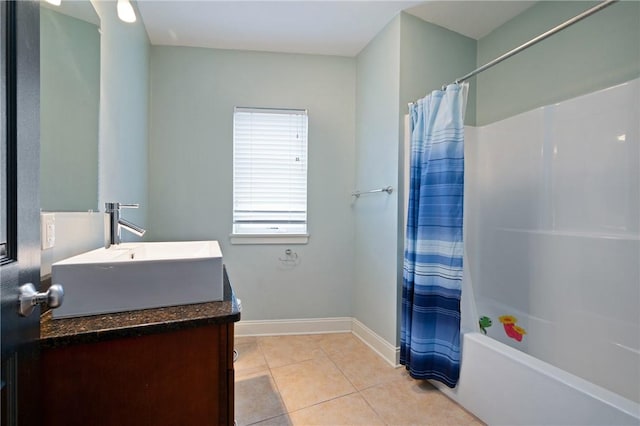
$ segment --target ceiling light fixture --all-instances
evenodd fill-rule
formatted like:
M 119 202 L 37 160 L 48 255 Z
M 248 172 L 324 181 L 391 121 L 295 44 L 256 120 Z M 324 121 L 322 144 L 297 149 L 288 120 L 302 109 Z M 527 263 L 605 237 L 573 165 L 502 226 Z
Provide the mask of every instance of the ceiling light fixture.
M 55 6 L 60 6 L 61 4 L 61 0 L 44 0 L 48 3 Z
M 123 22 L 132 23 L 136 21 L 136 15 L 132 5 L 129 0 L 117 0 L 117 12 L 119 19 L 123 21 Z

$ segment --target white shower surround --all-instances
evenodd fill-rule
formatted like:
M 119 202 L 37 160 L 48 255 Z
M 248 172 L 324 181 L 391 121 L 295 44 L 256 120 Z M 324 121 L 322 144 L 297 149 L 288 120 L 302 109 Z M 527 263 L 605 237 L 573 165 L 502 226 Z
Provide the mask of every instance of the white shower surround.
M 545 107 L 478 128 L 467 128 L 465 148 L 465 278 L 462 304 L 464 333 L 462 371 L 457 389 L 440 388 L 488 424 L 585 425 L 640 424 L 640 186 L 640 80 L 634 81 Z M 499 315 L 513 314 L 527 333 L 520 343 L 506 336 Z M 478 332 L 477 319 L 485 314 L 494 320 L 487 337 Z

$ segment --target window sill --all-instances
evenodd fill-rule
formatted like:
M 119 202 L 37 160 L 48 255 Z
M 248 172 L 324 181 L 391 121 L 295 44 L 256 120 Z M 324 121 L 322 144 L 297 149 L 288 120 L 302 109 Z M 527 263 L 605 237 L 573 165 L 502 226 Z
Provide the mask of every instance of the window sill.
M 230 240 L 231 244 L 238 245 L 249 245 L 272 244 L 308 244 L 309 234 L 230 234 Z

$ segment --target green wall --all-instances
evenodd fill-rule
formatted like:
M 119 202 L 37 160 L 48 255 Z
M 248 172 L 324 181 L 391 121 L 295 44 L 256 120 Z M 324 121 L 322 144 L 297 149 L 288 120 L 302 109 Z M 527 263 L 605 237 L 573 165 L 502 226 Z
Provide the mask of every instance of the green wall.
M 104 211 L 104 202 L 140 203 L 140 209 L 136 210 L 128 209 L 123 216 L 140 226 L 147 227 L 148 161 L 148 108 L 150 95 L 149 88 L 149 58 L 150 44 L 143 24 L 140 19 L 135 23 L 123 23 L 117 16 L 114 2 L 93 0 L 92 2 L 100 18 L 101 32 L 101 61 L 100 114 L 99 147 L 99 190 L 98 195 L 100 211 Z M 122 235 L 124 240 L 139 241 L 139 238 L 125 231 Z
M 404 158 L 403 142 L 404 131 L 403 118 L 407 111 L 407 103 L 422 97 L 520 44 L 590 7 L 594 2 L 540 2 L 482 39 L 477 41 L 403 13 L 390 22 L 357 57 L 356 146 L 356 188 L 366 189 L 392 185 L 396 191 L 390 197 L 384 194 L 361 198 L 354 203 L 355 225 L 355 262 L 352 315 L 391 344 L 397 344 L 404 226 L 403 194 Z M 495 67 L 471 80 L 465 122 L 470 125 L 485 124 L 540 106 L 613 85 L 639 76 L 640 41 L 639 2 L 621 2 Z
M 368 189 L 393 186 L 394 191 L 391 195 L 379 194 L 360 198 L 353 203 L 355 218 L 355 280 L 353 286 L 353 316 L 393 346 L 399 343 L 399 324 L 402 277 L 404 218 L 404 117 L 408 112 L 407 103 L 418 99 L 474 68 L 476 60 L 476 41 L 401 12 L 357 56 L 356 151 L 356 188 Z M 475 116 L 473 90 L 466 118 L 472 123 Z
M 476 40 L 427 22 L 406 13 L 401 13 L 401 41 L 400 48 L 401 58 L 400 81 L 400 111 L 402 115 L 408 113 L 407 104 L 425 96 L 435 90 L 440 90 L 442 85 L 451 83 L 457 78 L 474 69 L 476 65 Z M 474 81 L 470 81 L 469 95 L 465 119 L 465 123 L 473 125 L 475 121 L 476 86 Z
M 353 278 L 353 218 L 350 207 L 350 194 L 354 187 L 355 137 L 355 62 L 353 58 L 159 46 L 151 48 L 150 150 L 149 189 L 150 211 L 149 240 L 211 239 L 220 241 L 227 268 L 237 294 L 243 301 L 243 319 L 254 320 L 310 318 L 349 316 L 351 311 L 351 289 Z M 229 241 L 232 224 L 232 185 L 233 111 L 235 106 L 289 108 L 307 109 L 309 114 L 308 217 L 309 243 L 304 245 L 232 245 Z M 281 262 L 287 248 L 298 254 L 298 265 L 291 265 Z
M 403 120 L 407 104 L 586 8 L 589 4 L 569 2 L 541 2 L 478 42 L 404 14 L 393 19 L 356 58 L 155 46 L 150 48 L 140 27 L 127 27 L 117 36 L 104 37 L 106 29 L 121 25 L 100 2 L 94 2 L 103 21 L 102 58 L 103 90 L 100 138 L 100 199 L 142 203 L 148 210 L 148 240 L 218 239 L 222 244 L 226 263 L 238 296 L 243 299 L 243 319 L 256 320 L 354 316 L 393 346 L 397 345 L 399 275 L 402 241 Z M 481 75 L 472 87 L 466 121 L 483 124 L 542 105 L 623 81 L 638 75 L 638 2 L 622 2 Z M 232 210 L 232 115 L 234 106 L 292 107 L 309 109 L 309 243 L 305 245 L 229 245 Z M 355 200 L 350 195 L 353 190 L 378 188 L 393 185 L 393 194 L 376 194 Z M 300 263 L 290 268 L 279 261 L 288 247 L 298 254 Z M 128 219 L 145 221 L 144 211 L 127 213 Z M 473 102 L 473 87 L 478 95 Z M 126 66 L 116 67 L 117 60 Z
M 353 200 L 353 209 L 355 216 L 355 255 L 353 293 L 353 316 L 388 342 L 395 346 L 396 338 L 397 262 L 396 249 L 398 242 L 397 226 L 398 182 L 398 136 L 400 127 L 398 102 L 400 86 L 400 17 L 398 16 L 387 25 L 357 56 L 356 153 L 356 188 L 363 190 L 393 186 L 394 192 L 388 195 L 384 193 L 368 195 Z
M 640 1 L 621 1 L 597 13 L 484 72 L 477 77 L 477 125 L 483 125 L 542 106 L 608 87 L 638 77 L 640 73 Z M 595 2 L 571 1 L 544 1 L 538 3 L 478 41 L 478 66 L 483 64 L 593 6 Z

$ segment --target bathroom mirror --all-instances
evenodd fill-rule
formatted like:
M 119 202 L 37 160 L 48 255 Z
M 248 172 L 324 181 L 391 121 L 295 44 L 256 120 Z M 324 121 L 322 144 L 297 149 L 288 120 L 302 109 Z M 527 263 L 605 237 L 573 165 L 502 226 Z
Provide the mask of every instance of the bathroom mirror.
M 40 9 L 40 103 L 41 142 L 40 179 L 41 209 L 45 211 L 81 211 L 98 210 L 98 144 L 100 85 L 100 48 L 99 17 L 89 0 L 63 1 L 58 7 L 42 1 Z

